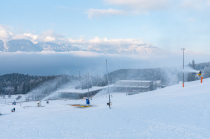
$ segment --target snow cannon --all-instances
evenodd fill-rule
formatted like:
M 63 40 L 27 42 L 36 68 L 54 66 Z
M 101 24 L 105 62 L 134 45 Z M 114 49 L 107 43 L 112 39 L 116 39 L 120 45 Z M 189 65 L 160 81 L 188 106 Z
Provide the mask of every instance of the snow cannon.
M 111 102 L 106 104 L 109 106 L 113 105 L 112 104 Z
M 202 75 L 202 72 L 200 71 L 199 70 L 197 75 L 200 76 Z
M 89 105 L 90 105 L 90 101 L 88 97 L 86 100 L 86 104 Z

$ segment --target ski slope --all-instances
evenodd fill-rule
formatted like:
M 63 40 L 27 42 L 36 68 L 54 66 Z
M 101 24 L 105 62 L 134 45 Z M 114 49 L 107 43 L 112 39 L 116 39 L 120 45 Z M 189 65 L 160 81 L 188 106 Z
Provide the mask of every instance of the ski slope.
M 49 102 L 49 104 L 42 102 L 42 107 L 36 107 L 36 102 L 26 102 L 21 104 L 17 102 L 16 108 L 16 112 L 12 113 L 10 110 L 14 107 L 10 103 L 6 104 L 1 104 L 1 111 L 3 115 L 0 118 L 0 139 L 58 139 L 108 139 L 106 138 L 135 139 L 147 138 L 154 139 L 162 139 L 166 138 L 177 139 L 193 139 L 195 138 L 206 139 L 210 138 L 210 79 L 205 79 L 202 84 L 198 81 L 185 83 L 185 88 L 182 88 L 181 84 L 154 91 L 128 96 L 122 93 L 113 93 L 111 99 L 113 104 L 112 109 L 108 109 L 107 103 L 108 101 L 108 97 L 98 95 L 89 102 L 94 106 L 90 108 L 76 108 L 69 105 L 70 104 L 85 104 L 85 100 L 54 100 Z

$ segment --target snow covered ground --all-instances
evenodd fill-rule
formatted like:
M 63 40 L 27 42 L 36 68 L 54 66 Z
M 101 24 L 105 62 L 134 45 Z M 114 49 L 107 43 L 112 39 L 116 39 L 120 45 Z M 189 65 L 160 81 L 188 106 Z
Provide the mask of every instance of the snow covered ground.
M 55 138 L 64 139 L 93 139 L 119 138 L 128 139 L 133 139 L 150 138 L 154 139 L 173 138 L 178 139 L 185 138 L 192 139 L 196 138 L 206 139 L 210 138 L 210 79 L 205 79 L 202 85 L 199 81 L 190 82 L 185 84 L 185 88 L 182 88 L 181 84 L 154 91 L 128 96 L 122 93 L 113 93 L 111 99 L 113 104 L 112 109 L 108 109 L 106 96 L 96 96 L 90 101 L 93 107 L 89 108 L 76 108 L 69 105 L 70 104 L 85 104 L 85 100 L 54 100 L 47 104 L 42 101 L 42 107 L 36 107 L 36 102 L 27 102 L 20 104 L 19 102 L 15 107 L 17 112 L 11 113 L 11 110 L 14 106 L 10 103 L 6 104 L 2 103 L 0 105 L 2 116 L 0 116 L 0 139 L 37 139 L 41 138 L 46 139 L 51 139 Z

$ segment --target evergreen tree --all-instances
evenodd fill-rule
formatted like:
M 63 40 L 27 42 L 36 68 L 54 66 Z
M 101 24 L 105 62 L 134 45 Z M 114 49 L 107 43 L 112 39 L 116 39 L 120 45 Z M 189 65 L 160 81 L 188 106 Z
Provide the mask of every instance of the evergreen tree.
M 205 67 L 204 70 L 203 74 L 204 72 L 203 77 L 205 78 L 209 78 L 210 76 L 210 68 L 209 67 Z
M 14 94 L 17 94 L 18 93 L 17 86 L 16 84 L 14 87 Z
M 26 86 L 24 82 L 22 89 L 22 94 L 26 94 Z
M 192 67 L 194 70 L 196 65 L 194 60 L 192 60 Z
M 28 85 L 26 91 L 26 93 L 30 92 L 30 85 Z

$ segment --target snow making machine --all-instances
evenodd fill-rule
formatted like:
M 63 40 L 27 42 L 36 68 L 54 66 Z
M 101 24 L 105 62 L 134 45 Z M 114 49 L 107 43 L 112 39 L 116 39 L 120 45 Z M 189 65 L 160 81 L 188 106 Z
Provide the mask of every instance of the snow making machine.
M 197 75 L 200 76 L 202 75 L 202 72 L 200 71 L 199 70 Z
M 199 70 L 197 75 L 201 77 L 201 83 L 203 83 L 203 81 L 202 72 L 200 71 Z

